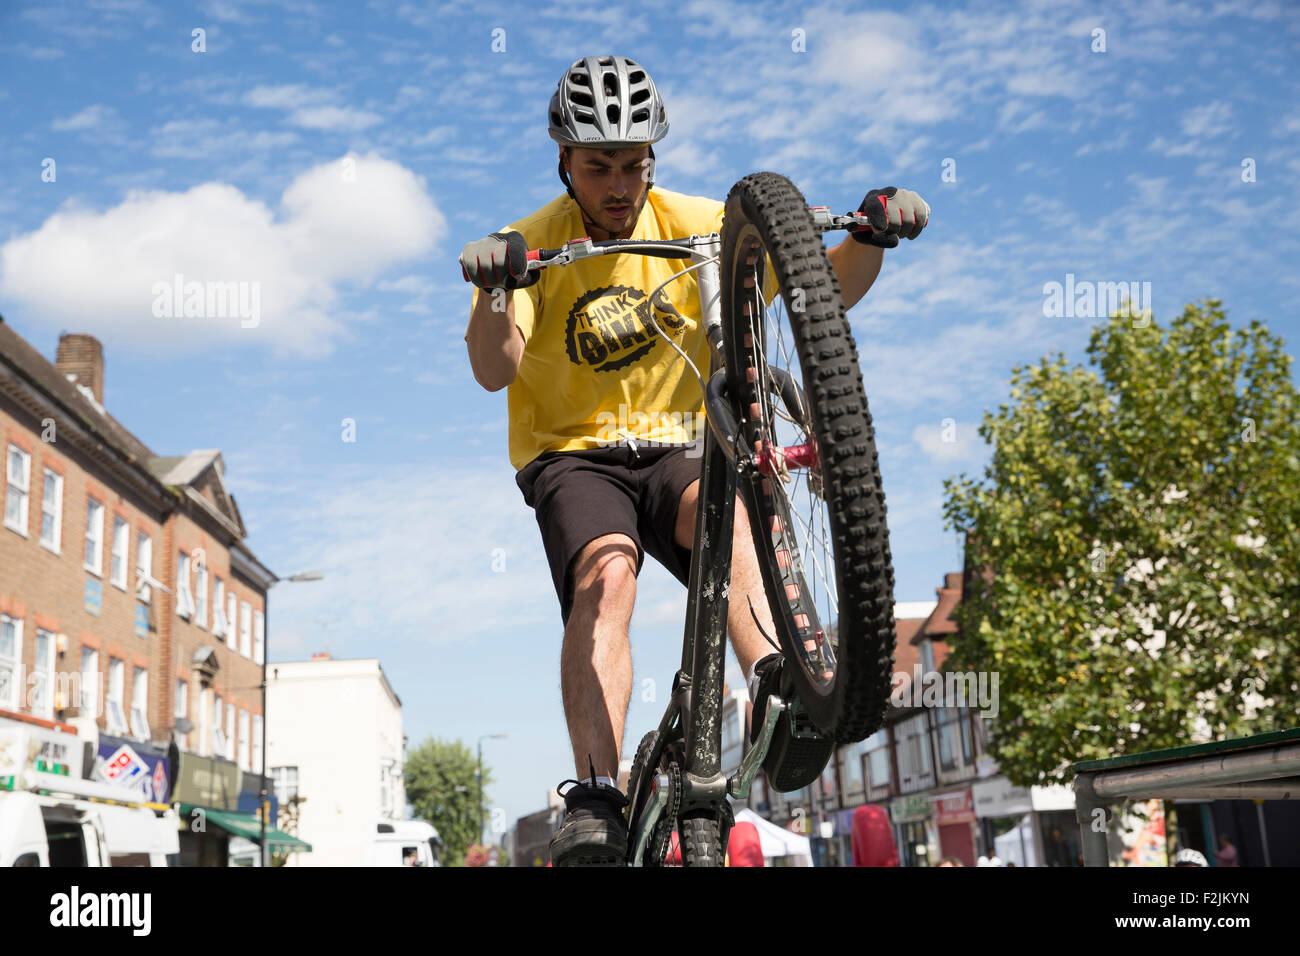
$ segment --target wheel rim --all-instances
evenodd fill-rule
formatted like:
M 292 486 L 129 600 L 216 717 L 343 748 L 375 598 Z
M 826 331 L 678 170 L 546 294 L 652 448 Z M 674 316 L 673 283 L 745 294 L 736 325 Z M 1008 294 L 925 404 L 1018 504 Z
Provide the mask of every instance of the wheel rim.
M 810 406 L 803 400 L 803 375 L 783 288 L 766 306 L 762 297 L 767 259 L 759 231 L 748 222 L 738 236 L 733 264 L 734 306 L 741 312 L 736 327 L 744 330 L 733 349 L 739 356 L 743 398 L 737 410 L 747 450 L 753 453 L 758 473 L 752 479 L 761 523 L 775 561 L 773 569 L 784 600 L 775 602 L 784 613 L 786 628 L 791 635 L 802 670 L 815 693 L 827 695 L 834 686 L 839 598 L 831 533 L 831 518 L 821 481 L 822 463 Z M 781 371 L 787 374 L 798 389 L 782 388 Z

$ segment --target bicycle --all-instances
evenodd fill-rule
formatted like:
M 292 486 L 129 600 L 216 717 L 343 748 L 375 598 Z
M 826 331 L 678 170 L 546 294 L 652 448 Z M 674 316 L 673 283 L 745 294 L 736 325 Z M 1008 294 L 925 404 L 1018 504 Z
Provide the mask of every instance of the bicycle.
M 644 300 L 651 304 L 666 283 L 695 270 L 711 361 L 708 381 L 645 309 L 649 325 L 694 369 L 704 391 L 706 418 L 681 667 L 673 679 L 670 703 L 657 728 L 641 738 L 629 777 L 628 865 L 664 866 L 674 828 L 679 832 L 683 866 L 722 866 L 733 818 L 727 796 L 745 800 L 781 717 L 788 715 L 796 742 L 819 730 L 839 743 L 862 741 L 880 726 L 889 694 L 894 652 L 893 579 L 882 486 L 865 391 L 836 276 L 821 244 L 822 231 L 870 229 L 864 214 L 832 215 L 827 207 L 810 207 L 790 180 L 773 173 L 756 173 L 739 180 L 727 197 L 722 232 L 669 240 L 572 240 L 559 249 L 528 250 L 529 271 L 600 255 L 632 253 L 693 261 Z M 762 729 L 730 777 L 720 767 L 722 702 L 733 520 L 737 487 L 744 497 L 779 646 L 793 666 L 793 699 L 771 696 Z M 793 506 L 801 485 L 811 512 L 806 522 Z M 775 321 L 754 321 L 769 308 L 777 312 Z M 777 288 L 765 302 L 770 269 Z M 803 554 L 812 556 L 811 585 Z

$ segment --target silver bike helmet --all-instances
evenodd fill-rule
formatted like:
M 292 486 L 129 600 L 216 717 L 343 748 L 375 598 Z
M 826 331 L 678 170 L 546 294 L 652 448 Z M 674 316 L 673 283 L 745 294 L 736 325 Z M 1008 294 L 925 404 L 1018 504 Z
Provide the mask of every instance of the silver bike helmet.
M 596 147 L 619 149 L 650 145 L 650 159 L 654 159 L 653 144 L 664 138 L 669 128 L 664 105 L 652 79 L 641 65 L 628 58 L 611 55 L 578 59 L 561 76 L 548 108 L 548 134 L 561 146 Z M 572 189 L 560 161 L 559 176 L 573 197 Z

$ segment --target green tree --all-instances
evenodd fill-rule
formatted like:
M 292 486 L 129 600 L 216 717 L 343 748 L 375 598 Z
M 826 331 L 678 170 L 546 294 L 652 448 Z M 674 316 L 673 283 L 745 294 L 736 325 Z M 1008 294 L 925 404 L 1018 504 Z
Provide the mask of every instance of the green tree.
M 1068 762 L 1263 732 L 1294 725 L 1300 696 L 1300 432 L 1295 389 L 1283 343 L 1257 321 L 1234 332 L 1216 299 L 1188 307 L 1164 330 L 1148 316 L 1117 314 L 1093 330 L 1087 352 L 1096 371 L 1066 365 L 1064 357 L 1014 369 L 1008 404 L 985 416 L 979 433 L 994 450 L 981 482 L 962 477 L 945 482 L 948 525 L 965 531 L 968 565 L 978 570 L 957 615 L 962 630 L 950 667 L 999 672 L 999 710 L 989 749 L 1011 781 L 1021 785 L 1061 779 Z
M 478 843 L 478 790 L 476 781 L 477 763 L 474 751 L 459 741 L 427 738 L 407 754 L 404 776 L 407 800 L 413 808 L 414 817 L 433 823 L 443 841 L 444 865 L 463 866 L 467 847 Z M 486 762 L 483 768 L 483 802 L 485 827 L 490 829 L 492 808 L 487 791 L 494 779 Z

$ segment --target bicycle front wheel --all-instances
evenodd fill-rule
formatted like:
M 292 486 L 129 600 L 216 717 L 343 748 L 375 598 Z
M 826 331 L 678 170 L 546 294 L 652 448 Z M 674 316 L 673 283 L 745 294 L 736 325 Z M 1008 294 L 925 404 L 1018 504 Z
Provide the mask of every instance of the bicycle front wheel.
M 819 729 L 842 743 L 863 740 L 881 725 L 891 686 L 895 633 L 892 605 L 894 584 L 881 478 L 863 380 L 837 280 L 803 195 L 789 180 L 772 172 L 748 175 L 733 187 L 726 202 L 722 232 L 721 301 L 728 390 L 748 462 L 739 481 L 775 626 L 798 699 Z

